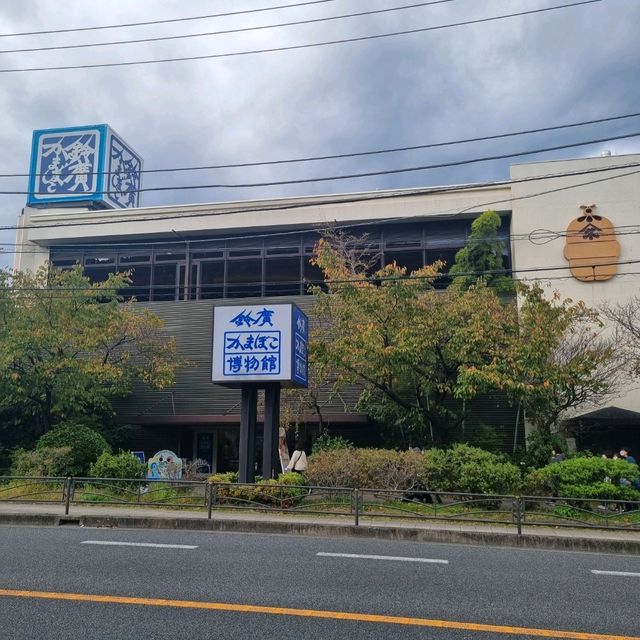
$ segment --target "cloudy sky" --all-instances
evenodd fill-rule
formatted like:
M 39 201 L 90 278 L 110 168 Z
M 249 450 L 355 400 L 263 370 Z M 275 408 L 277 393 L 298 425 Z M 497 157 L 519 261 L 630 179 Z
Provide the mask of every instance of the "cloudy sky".
M 175 40 L 52 51 L 16 52 L 12 50 L 192 34 L 289 23 L 420 3 L 416 0 L 328 0 L 300 6 L 300 0 L 105 0 L 97 4 L 81 0 L 20 0 L 0 3 L 0 174 L 28 173 L 32 130 L 108 122 L 145 160 L 145 169 L 268 161 L 419 145 L 611 117 L 640 111 L 639 0 L 609 0 L 487 22 L 336 45 L 181 62 L 86 69 L 9 72 L 18 69 L 199 56 L 278 48 L 444 25 L 567 4 L 572 0 L 455 0 L 372 15 Z M 640 117 L 560 131 L 417 151 L 301 163 L 183 173 L 146 174 L 142 187 L 269 182 L 392 169 L 497 155 L 640 132 Z M 509 162 L 598 155 L 606 148 L 617 154 L 640 152 L 640 137 L 514 159 L 476 163 L 453 168 L 283 186 L 144 192 L 142 205 L 203 202 L 434 185 L 507 179 Z M 283 9 L 137 27 L 11 37 L 6 34 L 180 18 L 271 7 L 279 4 L 299 5 Z M 0 227 L 14 224 L 27 196 L 0 194 Z M 0 231 L 0 267 L 12 264 L 14 230 Z M 27 177 L 1 178 L 0 192 L 26 191 Z

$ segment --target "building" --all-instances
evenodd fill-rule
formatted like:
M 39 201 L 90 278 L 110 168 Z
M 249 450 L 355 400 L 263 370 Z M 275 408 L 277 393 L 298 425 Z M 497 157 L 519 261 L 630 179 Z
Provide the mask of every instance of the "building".
M 213 306 L 223 300 L 244 302 L 293 300 L 304 309 L 310 309 L 309 283 L 320 280 L 320 272 L 308 262 L 320 229 L 331 224 L 368 234 L 385 264 L 393 261 L 412 269 L 440 259 L 451 265 L 456 251 L 465 245 L 472 220 L 488 208 L 500 212 L 505 243 L 504 265 L 523 279 L 538 280 L 564 295 L 594 305 L 624 301 L 635 293 L 640 249 L 640 172 L 640 154 L 513 165 L 510 180 L 486 185 L 471 185 L 146 208 L 96 208 L 95 203 L 32 203 L 20 214 L 17 241 L 30 251 L 16 254 L 16 269 L 35 269 L 48 261 L 63 267 L 80 262 L 89 276 L 97 281 L 113 270 L 132 270 L 132 294 L 164 319 L 167 331 L 176 336 L 180 351 L 191 363 L 170 391 L 154 392 L 139 388 L 133 396 L 117 406 L 120 421 L 141 426 L 141 446 L 148 450 L 171 447 L 184 457 L 203 457 L 219 470 L 230 469 L 236 463 L 239 393 L 233 390 L 213 386 L 210 381 L 211 321 Z M 585 206 L 596 206 L 595 212 L 626 233 L 617 234 L 617 256 L 609 245 L 603 259 L 585 277 L 578 267 L 594 261 L 579 252 L 568 261 L 565 257 L 566 228 L 586 212 Z M 580 418 L 594 424 L 592 446 L 599 446 L 615 426 L 617 437 L 632 446 L 640 446 L 640 393 L 630 387 L 620 397 Z M 323 407 L 323 419 L 356 442 L 373 442 L 368 417 L 353 410 L 357 390 L 339 402 Z M 472 423 L 498 422 L 504 449 L 524 437 L 515 413 L 501 398 L 492 398 L 471 409 Z M 600 269 L 612 267 L 616 275 L 600 280 Z M 304 421 L 312 428 L 319 418 L 310 411 Z

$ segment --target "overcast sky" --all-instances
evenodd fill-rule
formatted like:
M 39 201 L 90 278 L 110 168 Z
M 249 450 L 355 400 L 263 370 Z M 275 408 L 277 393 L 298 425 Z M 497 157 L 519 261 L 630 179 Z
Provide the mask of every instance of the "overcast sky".
M 0 174 L 28 172 L 32 130 L 108 122 L 145 160 L 145 169 L 300 158 L 423 144 L 589 120 L 640 111 L 640 0 L 604 0 L 596 3 L 501 20 L 394 37 L 298 50 L 183 62 L 82 70 L 0 73 Z M 0 70 L 204 55 L 281 47 L 427 27 L 565 4 L 571 0 L 455 0 L 435 5 L 319 23 L 170 41 L 59 51 L 0 54 Z M 193 184 L 266 182 L 399 168 L 507 153 L 640 131 L 640 117 L 562 131 L 420 151 L 275 166 L 144 176 L 143 187 Z M 296 3 L 301 0 L 105 0 L 99 3 L 76 0 L 11 0 L 0 4 L 0 34 L 114 24 L 202 15 Z M 607 148 L 615 154 L 640 152 L 640 137 L 535 156 L 387 176 L 272 187 L 143 193 L 142 205 L 203 202 L 435 185 L 507 179 L 510 161 L 595 156 Z M 411 0 L 332 0 L 309 6 L 159 25 L 70 33 L 0 38 L 0 50 L 189 34 L 275 24 L 411 4 Z M 26 195 L 0 195 L 0 226 L 14 225 Z M 0 191 L 26 191 L 27 178 L 0 178 Z M 3 244 L 0 266 L 11 265 L 13 247 Z M 0 232 L 0 243 L 14 243 L 14 231 Z

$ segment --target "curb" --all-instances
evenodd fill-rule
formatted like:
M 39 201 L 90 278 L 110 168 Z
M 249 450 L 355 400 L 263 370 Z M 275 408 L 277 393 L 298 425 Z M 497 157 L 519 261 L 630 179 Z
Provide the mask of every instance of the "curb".
M 296 535 L 319 537 L 344 537 L 416 542 L 481 545 L 503 547 L 640 555 L 640 536 L 637 540 L 555 535 L 527 534 L 519 536 L 515 533 L 470 531 L 362 525 L 346 525 L 265 521 L 223 520 L 181 517 L 177 518 L 132 516 L 107 516 L 95 515 L 65 516 L 49 514 L 0 514 L 0 525 L 68 526 L 121 528 L 126 529 L 158 529 L 265 534 Z

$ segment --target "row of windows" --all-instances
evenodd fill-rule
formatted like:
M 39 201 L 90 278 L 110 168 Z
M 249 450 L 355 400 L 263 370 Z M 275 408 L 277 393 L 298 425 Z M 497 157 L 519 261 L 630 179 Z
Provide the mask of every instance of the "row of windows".
M 323 283 L 322 271 L 309 262 L 317 236 L 308 233 L 286 238 L 270 238 L 259 243 L 255 240 L 218 242 L 218 247 L 202 246 L 209 243 L 189 242 L 171 247 L 164 245 L 149 250 L 115 247 L 111 250 L 98 253 L 94 250 L 70 253 L 67 249 L 52 249 L 51 260 L 56 266 L 67 267 L 80 263 L 84 266 L 85 274 L 94 282 L 104 281 L 110 272 L 131 271 L 132 286 L 124 293 L 135 296 L 139 301 L 189 299 L 207 299 L 294 295 L 307 293 L 311 285 Z M 434 245 L 433 234 L 425 232 L 426 227 L 431 232 L 443 224 L 407 224 L 367 234 L 367 250 L 375 257 L 370 266 L 371 271 L 393 262 L 412 271 L 437 260 L 445 262 L 444 273 L 453 262 L 456 253 L 465 243 L 469 221 L 455 221 L 455 226 L 449 221 L 444 229 L 448 232 L 438 238 L 440 247 Z M 504 267 L 509 268 L 508 243 L 505 243 Z M 448 280 L 444 276 L 435 284 L 439 287 L 445 287 Z

